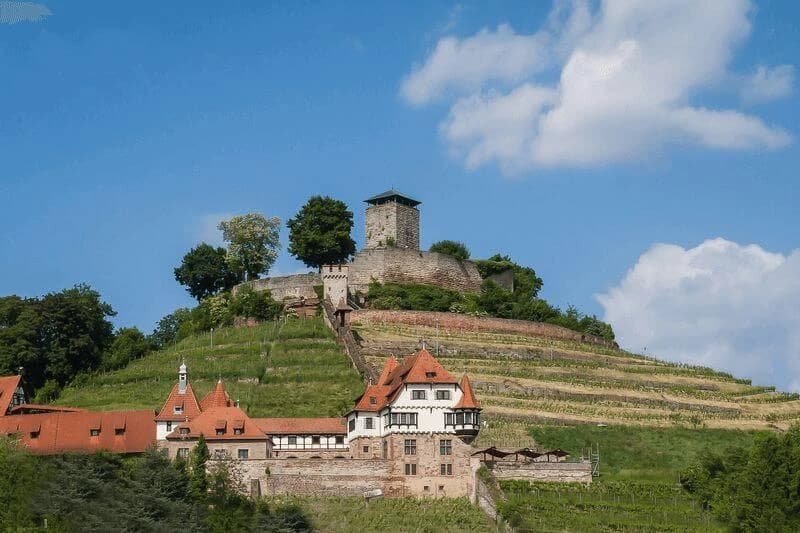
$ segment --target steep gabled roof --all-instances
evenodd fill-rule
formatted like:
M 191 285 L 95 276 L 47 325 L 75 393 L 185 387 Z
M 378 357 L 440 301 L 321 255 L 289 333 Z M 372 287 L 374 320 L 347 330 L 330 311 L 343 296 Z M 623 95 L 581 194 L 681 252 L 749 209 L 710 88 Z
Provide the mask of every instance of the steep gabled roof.
M 328 434 L 343 435 L 347 433 L 344 418 L 339 417 L 337 418 L 257 418 L 252 419 L 265 434 L 270 435 L 321 435 Z
M 459 386 L 462 391 L 462 395 L 460 401 L 453 407 L 456 409 L 480 409 L 480 404 L 477 400 L 470 382 L 468 376 L 465 374 L 460 381 Z
M 208 441 L 223 440 L 265 440 L 266 436 L 256 423 L 245 414 L 239 407 L 231 406 L 211 407 L 203 410 L 200 415 L 186 423 L 182 424 L 165 438 L 169 440 L 179 440 L 183 438 L 197 438 L 202 434 Z M 182 434 L 180 430 L 188 428 L 188 432 Z M 218 429 L 224 433 L 217 435 Z M 236 430 L 241 430 L 238 435 Z
M 33 452 L 40 454 L 52 454 L 68 452 L 92 452 L 103 450 L 119 453 L 141 453 L 156 442 L 155 424 L 153 422 L 153 410 L 137 410 L 135 411 L 103 412 L 58 412 L 0 417 L 0 435 L 18 434 L 21 442 Z M 91 435 L 94 430 L 98 435 Z
M 221 379 L 217 383 L 215 389 L 204 397 L 200 404 L 202 411 L 214 407 L 228 407 L 232 405 L 232 402 L 229 396 L 225 389 Z
M 0 416 L 4 416 L 8 410 L 12 402 L 15 393 L 21 382 L 21 376 L 17 375 L 5 376 L 0 377 Z
M 377 412 L 392 402 L 405 384 L 456 384 L 457 380 L 446 370 L 426 348 L 422 348 L 416 354 L 405 357 L 400 364 L 393 356 L 387 360 L 375 385 L 368 386 L 365 392 L 357 398 L 354 410 L 359 411 Z
M 173 387 L 159 414 L 155 418 L 156 421 L 167 421 L 180 422 L 191 419 L 197 416 L 201 413 L 201 408 L 191 385 L 192 384 L 188 384 L 184 393 L 179 393 L 179 384 L 176 383 Z M 182 406 L 182 412 L 177 414 L 173 411 L 175 406 Z

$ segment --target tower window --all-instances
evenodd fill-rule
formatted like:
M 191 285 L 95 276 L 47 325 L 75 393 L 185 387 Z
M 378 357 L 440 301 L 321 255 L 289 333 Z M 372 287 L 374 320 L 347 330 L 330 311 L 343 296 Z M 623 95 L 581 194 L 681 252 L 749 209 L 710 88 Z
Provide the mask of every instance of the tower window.
M 371 417 L 367 417 L 369 418 L 365 418 L 365 426 L 364 424 L 365 429 L 373 429 L 374 419 Z

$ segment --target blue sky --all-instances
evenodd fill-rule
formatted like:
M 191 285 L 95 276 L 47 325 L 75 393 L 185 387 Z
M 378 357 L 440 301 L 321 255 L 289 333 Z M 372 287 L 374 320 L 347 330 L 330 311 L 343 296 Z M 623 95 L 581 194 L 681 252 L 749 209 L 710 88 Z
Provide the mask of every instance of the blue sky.
M 216 237 L 209 230 L 221 216 L 255 210 L 287 221 L 311 194 L 328 194 L 348 202 L 356 217 L 355 240 L 363 242 L 363 199 L 393 186 L 422 201 L 422 246 L 444 238 L 466 241 L 476 258 L 500 251 L 533 268 L 545 279 L 543 296 L 562 307 L 569 303 L 613 321 L 624 346 L 677 360 L 713 364 L 789 388 L 800 388 L 798 321 L 798 190 L 798 108 L 793 64 L 800 52 L 795 2 L 712 2 L 706 12 L 677 5 L 656 14 L 646 5 L 637 12 L 618 3 L 534 2 L 267 3 L 263 2 L 0 2 L 0 293 L 34 296 L 82 282 L 91 283 L 118 312 L 115 323 L 150 330 L 161 316 L 193 302 L 171 275 L 183 254 L 200 240 Z M 303 267 L 283 251 L 273 271 L 287 274 Z M 669 262 L 657 261 L 659 242 L 673 247 Z M 742 361 L 767 360 L 767 370 Z M 750 289 L 771 286 L 769 297 Z M 763 298 L 756 307 L 743 302 Z

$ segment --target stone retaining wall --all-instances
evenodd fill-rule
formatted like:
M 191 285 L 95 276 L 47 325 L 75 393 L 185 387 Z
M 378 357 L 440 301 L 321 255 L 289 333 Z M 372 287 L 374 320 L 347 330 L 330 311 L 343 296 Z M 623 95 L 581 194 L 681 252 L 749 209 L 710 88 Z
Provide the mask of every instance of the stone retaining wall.
M 359 291 L 366 293 L 371 282 L 417 283 L 434 285 L 448 289 L 466 292 L 479 292 L 482 280 L 478 271 L 474 264 L 467 260 L 460 260 L 445 254 L 397 248 L 365 249 L 357 253 L 350 264 L 349 285 L 351 292 Z
M 313 286 L 322 285 L 322 277 L 317 273 L 308 273 L 283 276 L 279 276 L 255 280 L 238 285 L 234 287 L 232 292 L 235 295 L 239 288 L 245 285 L 250 285 L 254 290 L 258 291 L 269 290 L 273 299 L 281 301 L 287 298 L 297 298 L 314 299 L 318 298 Z
M 587 461 L 571 463 L 565 462 L 529 462 L 525 463 L 498 461 L 486 463 L 495 479 L 502 480 L 506 479 L 517 480 L 551 482 L 569 482 L 590 484 L 592 480 L 591 463 Z
M 362 309 L 353 311 L 350 316 L 351 324 L 400 324 L 429 327 L 438 327 L 444 332 L 463 332 L 467 331 L 480 332 L 507 333 L 523 335 L 538 336 L 571 341 L 588 343 L 617 349 L 616 343 L 593 335 L 584 334 L 556 325 L 538 322 L 487 317 L 478 317 L 453 313 L 418 311 L 388 310 L 374 310 Z

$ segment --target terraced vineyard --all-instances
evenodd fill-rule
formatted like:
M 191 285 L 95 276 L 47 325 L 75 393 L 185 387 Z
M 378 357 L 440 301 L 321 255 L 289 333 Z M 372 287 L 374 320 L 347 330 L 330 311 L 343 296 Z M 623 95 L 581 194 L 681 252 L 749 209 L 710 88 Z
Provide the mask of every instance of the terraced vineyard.
M 388 354 L 404 355 L 409 353 L 425 338 L 432 347 L 439 338 L 439 356 L 445 366 L 453 372 L 469 374 L 482 402 L 489 429 L 481 432 L 481 441 L 490 442 L 528 435 L 524 425 L 532 423 L 598 424 L 659 427 L 693 427 L 751 429 L 784 429 L 800 419 L 800 400 L 797 395 L 778 392 L 773 387 L 753 386 L 748 381 L 706 368 L 676 365 L 601 346 L 548 338 L 495 332 L 452 332 L 419 325 L 354 323 L 353 327 L 368 363 L 380 367 Z M 502 436 L 492 430 L 492 419 L 505 421 Z M 523 426 L 514 433 L 514 420 Z
M 264 324 L 250 328 L 226 328 L 213 332 L 213 342 L 210 334 L 190 337 L 164 350 L 152 353 L 120 370 L 81 377 L 64 390 L 57 404 L 94 409 L 160 409 L 170 390 L 177 380 L 177 369 L 182 358 L 187 363 L 190 381 L 199 399 L 212 389 L 217 380 L 222 378 L 231 397 L 238 400 L 249 415 L 254 417 L 333 416 L 342 414 L 363 390 L 363 383 L 332 335 L 320 318 Z

